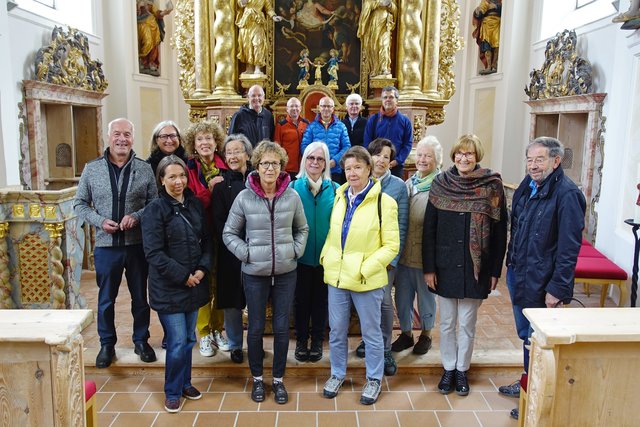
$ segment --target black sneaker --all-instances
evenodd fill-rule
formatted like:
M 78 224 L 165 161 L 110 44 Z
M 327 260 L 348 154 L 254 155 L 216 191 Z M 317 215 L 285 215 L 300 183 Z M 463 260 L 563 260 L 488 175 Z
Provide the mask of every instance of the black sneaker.
M 323 345 L 322 341 L 312 341 L 311 348 L 309 352 L 309 361 L 314 362 L 316 362 L 322 359 L 323 355 Z
M 509 385 L 499 387 L 498 390 L 500 394 L 510 397 L 519 398 L 520 396 L 520 388 L 521 390 L 520 380 L 518 380 L 513 383 Z
M 181 406 L 181 404 L 180 399 L 166 399 L 164 405 L 165 410 L 170 413 L 175 413 L 180 412 Z
M 431 336 L 421 335 L 418 340 L 414 347 L 412 352 L 415 354 L 422 355 L 426 354 L 432 346 L 432 340 Z
M 516 420 L 518 420 L 519 416 L 519 408 L 515 408 L 510 411 L 510 417 Z
M 198 390 L 193 386 L 190 386 L 182 390 L 182 396 L 190 400 L 197 400 L 201 398 L 202 396 L 201 392 Z
M 442 394 L 448 394 L 452 392 L 454 387 L 454 383 L 456 376 L 456 369 L 452 370 L 445 370 L 438 385 L 438 391 Z
M 283 382 L 281 381 L 272 381 L 272 389 L 274 393 L 274 398 L 276 403 L 281 404 L 286 404 L 288 401 L 288 394 Z
M 297 341 L 294 355 L 295 359 L 301 362 L 304 362 L 309 360 L 309 350 L 307 347 L 307 342 L 305 341 Z
M 243 363 L 243 353 L 242 349 L 234 349 L 230 351 L 230 357 L 233 362 L 239 364 Z
M 387 376 L 394 376 L 397 372 L 397 364 L 393 357 L 392 352 L 390 351 L 385 351 L 384 354 L 384 374 Z
M 408 335 L 402 332 L 398 337 L 392 344 L 391 351 L 396 352 L 400 352 L 413 346 L 414 344 L 413 336 Z
M 253 379 L 253 383 L 251 395 L 252 400 L 259 403 L 259 402 L 263 402 L 265 399 L 265 391 L 264 384 L 263 380 Z
M 460 396 L 464 396 L 468 395 L 470 390 L 466 373 L 466 371 L 456 371 L 456 385 L 455 389 L 456 393 Z
M 365 358 L 365 345 L 364 341 L 361 341 L 356 350 L 356 355 L 360 358 Z

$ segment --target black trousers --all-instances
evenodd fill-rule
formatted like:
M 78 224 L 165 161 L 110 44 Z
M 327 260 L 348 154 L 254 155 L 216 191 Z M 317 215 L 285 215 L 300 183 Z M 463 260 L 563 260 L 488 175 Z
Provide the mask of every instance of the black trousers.
M 324 272 L 322 266 L 313 267 L 304 264 L 298 263 L 297 272 L 297 281 L 295 293 L 295 321 L 296 337 L 298 341 L 307 342 L 311 334 L 312 342 L 323 342 L 328 316 L 328 293 L 327 286 L 324 282 Z

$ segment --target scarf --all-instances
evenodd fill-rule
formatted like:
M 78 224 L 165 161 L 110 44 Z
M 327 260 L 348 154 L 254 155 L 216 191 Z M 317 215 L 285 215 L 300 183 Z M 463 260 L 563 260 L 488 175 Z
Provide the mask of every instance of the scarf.
M 478 168 L 466 176 L 460 176 L 454 165 L 448 170 L 436 176 L 432 183 L 428 200 L 438 209 L 457 212 L 471 212 L 469 243 L 475 279 L 478 280 L 481 263 L 481 254 L 489 251 L 491 225 L 491 221 L 499 221 L 501 217 L 501 210 L 505 202 L 504 191 L 500 175 L 488 169 Z
M 420 179 L 419 172 L 416 172 L 411 178 L 412 185 L 416 188 L 417 192 L 429 191 L 431 187 L 433 181 L 436 175 L 440 173 L 440 169 L 435 169 L 432 173 Z
M 395 116 L 398 110 L 397 111 L 397 106 L 391 110 L 390 111 L 386 111 L 382 105 L 380 108 L 380 117 L 384 116 L 389 117 L 391 117 Z
M 307 176 L 307 180 L 309 189 L 311 193 L 312 193 L 314 197 L 318 194 L 322 186 L 323 181 L 322 176 L 317 180 L 319 181 L 314 181 L 311 177 Z
M 211 163 L 212 164 L 207 164 L 205 160 L 198 155 L 198 159 L 200 162 L 201 168 L 201 172 L 208 186 L 209 181 L 220 174 L 220 169 L 215 166 L 215 154 Z

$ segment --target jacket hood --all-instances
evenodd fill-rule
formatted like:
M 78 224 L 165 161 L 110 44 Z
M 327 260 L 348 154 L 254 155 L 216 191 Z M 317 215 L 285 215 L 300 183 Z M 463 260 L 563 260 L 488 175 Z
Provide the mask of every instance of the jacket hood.
M 245 186 L 262 198 L 267 198 L 265 193 L 260 184 L 260 177 L 257 171 L 254 171 L 249 174 Z M 291 180 L 289 174 L 285 172 L 280 172 L 276 182 L 276 192 L 275 197 L 279 197 L 287 188 Z

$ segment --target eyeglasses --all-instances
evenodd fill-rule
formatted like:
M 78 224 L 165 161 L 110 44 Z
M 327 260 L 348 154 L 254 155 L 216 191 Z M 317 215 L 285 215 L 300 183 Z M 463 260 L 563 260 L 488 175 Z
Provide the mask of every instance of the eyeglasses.
M 239 156 L 247 151 L 242 150 L 244 151 L 237 151 L 229 152 L 225 152 L 225 156 L 228 157 L 235 157 Z
M 319 107 L 322 108 L 334 108 L 334 105 L 327 105 L 319 104 Z
M 277 170 L 281 168 L 281 166 L 279 162 L 261 162 L 260 161 L 259 166 L 266 170 L 272 168 L 275 170 Z
M 474 158 L 476 153 L 474 152 L 456 152 L 455 154 L 455 158 L 458 159 L 462 159 L 463 157 L 469 160 Z
M 158 139 L 163 140 L 171 139 L 174 140 L 178 138 L 178 135 L 175 133 L 171 133 L 173 134 L 162 134 L 158 135 Z
M 318 157 L 310 155 L 310 156 L 307 157 L 307 161 L 312 162 L 322 163 L 326 161 L 325 160 L 323 157 Z
M 536 166 L 540 166 L 544 164 L 548 159 L 549 161 L 549 157 L 537 157 L 535 158 L 527 158 L 526 161 L 527 165 L 535 164 Z

